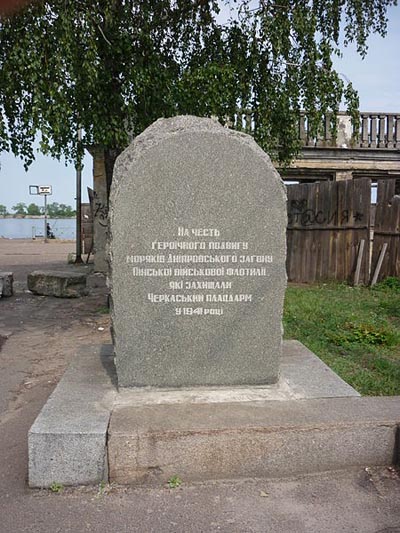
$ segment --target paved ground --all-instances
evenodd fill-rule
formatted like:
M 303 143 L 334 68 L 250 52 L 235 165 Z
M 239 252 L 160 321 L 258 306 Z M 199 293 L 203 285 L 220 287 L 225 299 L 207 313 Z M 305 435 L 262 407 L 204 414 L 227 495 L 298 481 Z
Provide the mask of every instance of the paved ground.
M 400 479 L 397 471 L 391 468 L 365 469 L 282 480 L 252 479 L 232 482 L 183 485 L 175 489 L 166 488 L 138 489 L 117 486 L 65 489 L 58 493 L 29 489 L 26 484 L 27 470 L 27 431 L 79 345 L 109 342 L 108 316 L 104 314 L 106 298 L 101 292 L 79 300 L 62 300 L 34 296 L 26 291 L 26 273 L 39 268 L 64 268 L 67 253 L 74 251 L 74 243 L 15 241 L 0 240 L 0 270 L 13 270 L 16 278 L 16 296 L 0 301 L 0 533 L 40 532 L 104 532 L 111 533 L 134 532 L 246 532 L 323 533 L 327 532 L 400 533 Z

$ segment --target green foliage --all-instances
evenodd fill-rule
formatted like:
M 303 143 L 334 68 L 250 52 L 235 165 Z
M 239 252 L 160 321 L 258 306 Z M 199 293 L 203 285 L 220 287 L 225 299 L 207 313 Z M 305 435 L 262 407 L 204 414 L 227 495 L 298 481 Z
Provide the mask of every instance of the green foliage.
M 25 203 L 20 202 L 15 205 L 15 206 L 11 207 L 15 214 L 19 215 L 23 215 L 27 214 L 27 207 Z
M 386 30 L 386 9 L 397 0 L 350 0 L 339 2 L 332 0 L 261 2 L 257 5 L 249 0 L 227 3 L 231 10 L 230 20 L 224 24 L 217 22 L 220 3 L 214 0 L 143 1 L 127 0 L 45 0 L 31 3 L 17 15 L 1 20 L 0 26 L 0 149 L 11 151 L 28 165 L 34 160 L 33 142 L 37 133 L 41 135 L 41 150 L 58 158 L 65 156 L 68 161 L 79 161 L 85 146 L 103 145 L 112 170 L 114 157 L 127 145 L 130 136 L 139 134 L 157 118 L 182 114 L 213 115 L 239 129 L 243 127 L 235 116 L 237 108 L 252 108 L 255 139 L 278 160 L 288 161 L 298 150 L 297 120 L 301 108 L 307 113 L 311 131 L 318 131 L 323 113 L 332 111 L 332 129 L 340 103 L 344 97 L 353 116 L 357 114 L 358 98 L 351 84 L 346 84 L 333 69 L 331 56 L 338 53 L 341 37 L 347 43 L 356 42 L 362 56 L 367 51 L 367 37 L 372 31 L 384 35 Z M 76 133 L 79 123 L 83 128 L 83 140 L 79 144 Z
M 76 211 L 74 211 L 72 207 L 64 204 L 60 204 L 59 209 L 59 215 L 57 216 L 64 217 L 73 217 L 76 215 Z
M 392 288 L 394 281 L 386 280 L 372 289 L 363 287 L 354 287 L 338 284 L 325 284 L 318 286 L 292 286 L 287 289 L 284 315 L 285 337 L 298 339 L 313 351 L 346 381 L 364 395 L 400 395 L 400 291 Z
M 54 482 L 49 486 L 50 490 L 54 493 L 60 493 L 64 490 L 64 486 L 62 484 L 55 482 Z
M 379 325 L 372 322 L 368 323 L 362 323 L 344 322 L 342 331 L 336 332 L 331 332 L 328 336 L 334 344 L 344 347 L 350 347 L 354 344 L 390 346 L 395 346 L 400 343 L 400 333 L 393 331 L 392 329 L 380 324 Z
M 7 207 L 4 205 L 0 204 L 0 216 L 4 216 L 7 215 Z
M 41 215 L 41 208 L 35 204 L 33 203 L 31 203 L 27 208 L 27 214 L 30 215 Z
M 61 204 L 54 202 L 47 205 L 47 211 L 48 217 L 53 218 L 60 218 L 73 217 L 77 214 L 72 208 L 72 207 L 65 204 Z M 44 207 L 32 203 L 27 207 L 25 203 L 20 202 L 11 208 L 15 214 L 36 216 L 44 214 Z M 1 211 L 1 205 L 0 208 L 0 215 L 2 214 Z
M 57 215 L 59 211 L 59 204 L 56 202 L 51 203 L 47 204 L 47 213 L 50 218 L 55 218 Z
M 173 475 L 168 481 L 168 487 L 172 489 L 177 488 L 182 485 L 183 481 L 177 475 Z
M 71 207 L 64 204 L 60 204 L 56 202 L 54 202 L 47 205 L 47 210 L 49 218 L 53 218 L 74 217 L 76 213 Z
M 110 311 L 109 307 L 105 306 L 102 306 L 98 308 L 97 311 L 98 314 L 109 314 L 110 312 Z
M 387 278 L 373 287 L 373 290 L 381 290 L 390 289 L 397 292 L 400 292 L 400 278 L 396 277 L 387 277 Z

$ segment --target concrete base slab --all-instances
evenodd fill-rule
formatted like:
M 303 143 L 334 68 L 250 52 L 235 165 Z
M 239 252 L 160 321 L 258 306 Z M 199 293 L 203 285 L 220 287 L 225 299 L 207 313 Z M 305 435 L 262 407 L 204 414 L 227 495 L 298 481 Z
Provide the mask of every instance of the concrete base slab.
M 171 389 L 157 389 L 149 387 L 133 388 L 120 388 L 119 393 L 116 397 L 115 406 L 133 406 L 175 403 L 209 403 L 232 402 L 265 401 L 281 401 L 317 398 L 360 396 L 358 392 L 339 377 L 312 352 L 297 340 L 290 340 L 283 343 L 280 377 L 278 382 L 272 385 L 245 387 L 241 386 L 212 388 L 206 387 Z
M 397 460 L 397 443 L 400 420 L 400 397 L 384 398 L 363 398 L 298 341 L 285 341 L 281 364 L 281 377 L 276 385 L 261 387 L 207 388 L 164 390 L 148 388 L 117 390 L 111 346 L 93 346 L 81 352 L 66 373 L 31 429 L 29 435 L 29 486 L 49 487 L 53 482 L 69 485 L 96 483 L 108 477 L 110 482 L 143 484 L 162 483 L 174 475 L 190 480 L 199 480 L 267 476 L 276 477 L 344 468 L 351 466 L 391 464 Z
M 116 391 L 114 379 L 114 369 L 112 351 L 108 347 L 90 346 L 79 352 L 32 426 L 28 436 L 29 466 L 29 486 L 34 487 L 49 487 L 53 482 L 69 485 L 97 483 L 108 479 L 107 432 L 111 410 L 114 402 Z

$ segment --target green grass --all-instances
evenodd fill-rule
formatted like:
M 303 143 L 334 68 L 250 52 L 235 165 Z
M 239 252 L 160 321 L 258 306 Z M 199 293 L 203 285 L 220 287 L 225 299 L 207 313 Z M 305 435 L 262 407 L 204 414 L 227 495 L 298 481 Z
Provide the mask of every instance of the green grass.
M 100 307 L 95 311 L 99 314 L 109 314 L 110 312 L 110 311 L 109 307 L 105 306 L 102 306 Z
M 168 480 L 168 487 L 172 489 L 174 489 L 180 487 L 182 484 L 183 483 L 179 476 L 175 475 Z
M 286 295 L 284 315 L 285 338 L 299 340 L 315 353 L 339 375 L 363 395 L 400 395 L 400 280 L 396 278 L 389 278 L 373 288 L 359 287 L 331 283 L 311 286 L 289 286 Z

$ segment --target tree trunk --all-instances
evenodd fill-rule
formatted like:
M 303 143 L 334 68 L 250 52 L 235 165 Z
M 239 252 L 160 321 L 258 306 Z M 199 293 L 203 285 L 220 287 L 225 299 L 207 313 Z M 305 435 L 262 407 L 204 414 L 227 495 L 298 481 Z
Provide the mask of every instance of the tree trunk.
M 104 151 L 104 160 L 106 177 L 107 191 L 107 199 L 109 200 L 110 193 L 113 174 L 115 162 L 118 156 L 122 150 L 115 148 L 106 148 Z

